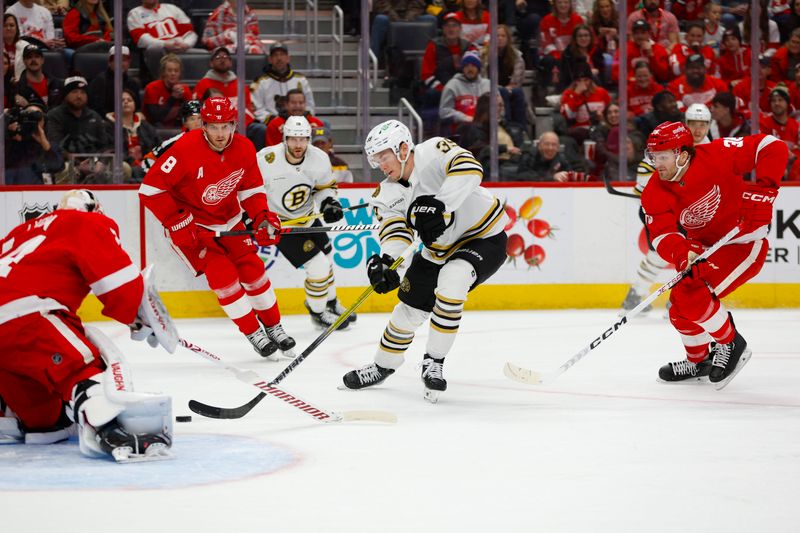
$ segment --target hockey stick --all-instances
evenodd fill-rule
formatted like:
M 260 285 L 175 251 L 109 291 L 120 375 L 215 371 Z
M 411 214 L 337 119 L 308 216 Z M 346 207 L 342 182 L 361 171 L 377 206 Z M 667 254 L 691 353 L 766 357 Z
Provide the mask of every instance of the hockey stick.
M 285 402 L 318 420 L 326 422 L 359 421 L 372 421 L 394 423 L 398 420 L 393 413 L 385 411 L 360 410 L 336 412 L 327 410 L 309 403 L 290 392 L 270 385 L 254 371 L 242 369 L 226 363 L 218 356 L 182 338 L 179 341 L 180 345 L 234 374 L 236 378 L 243 382 L 262 390 L 259 396 L 268 394 Z M 240 418 L 240 416 L 230 416 L 231 412 L 237 410 L 223 408 L 208 410 L 204 409 L 205 405 L 194 400 L 189 400 L 189 407 L 192 411 L 200 415 L 212 418 Z M 244 415 L 259 402 L 252 401 L 247 403 Z
M 339 232 L 376 230 L 381 226 L 377 224 L 365 225 L 360 223 L 355 225 L 314 226 L 306 227 L 296 227 L 290 226 L 282 227 L 279 233 L 282 235 L 289 234 L 309 234 Z M 255 234 L 256 230 L 234 230 L 232 231 L 214 231 L 214 237 L 243 236 L 244 235 L 251 236 Z
M 288 226 L 303 223 L 308 221 L 317 219 L 323 217 L 323 213 L 315 213 L 317 214 L 308 215 L 289 220 L 283 221 L 282 224 Z M 344 211 L 351 211 L 369 206 L 369 203 L 363 203 L 341 209 Z
M 554 371 L 548 374 L 544 374 L 539 372 L 521 367 L 509 362 L 504 365 L 504 375 L 512 380 L 528 384 L 545 384 L 553 381 L 597 347 L 631 319 L 637 315 L 660 295 L 668 291 L 687 275 L 693 265 L 706 259 L 718 250 L 739 233 L 741 228 L 737 226 L 724 236 L 716 243 L 695 259 L 687 269 L 678 273 L 670 280 L 646 298 L 640 304 L 623 316 L 619 321 L 614 323 L 586 346 Z
M 204 416 L 215 418 L 235 419 L 243 417 L 269 393 L 268 387 L 274 387 L 284 379 L 300 364 L 360 306 L 374 290 L 374 286 L 370 285 L 349 308 L 298 356 L 277 376 L 271 381 L 258 387 L 268 391 L 260 393 L 244 405 L 233 408 L 221 408 L 194 401 L 190 404 L 190 408 L 195 412 Z M 395 270 L 415 252 L 418 246 L 418 241 L 414 240 L 394 262 L 389 268 Z
M 609 194 L 614 195 L 640 200 L 641 199 L 640 195 L 624 192 L 614 188 L 611 184 L 610 177 L 607 173 L 603 173 L 603 179 L 606 189 Z

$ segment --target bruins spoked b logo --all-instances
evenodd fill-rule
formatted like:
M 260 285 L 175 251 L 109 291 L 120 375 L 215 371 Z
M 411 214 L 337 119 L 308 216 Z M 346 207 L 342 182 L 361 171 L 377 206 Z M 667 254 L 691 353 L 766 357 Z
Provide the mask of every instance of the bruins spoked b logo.
M 294 211 L 299 209 L 306 204 L 310 197 L 311 188 L 307 185 L 303 184 L 298 184 L 287 191 L 283 196 L 282 200 L 284 208 L 288 211 Z
M 311 240 L 306 240 L 303 244 L 303 251 L 307 253 L 314 249 L 315 247 L 315 243 Z

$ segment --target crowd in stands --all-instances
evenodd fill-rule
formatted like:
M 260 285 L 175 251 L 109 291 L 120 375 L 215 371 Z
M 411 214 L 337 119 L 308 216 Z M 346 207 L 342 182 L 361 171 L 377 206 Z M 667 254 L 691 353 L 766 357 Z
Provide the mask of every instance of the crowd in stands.
M 499 121 L 500 173 L 491 180 L 568 181 L 596 180 L 606 176 L 633 179 L 646 137 L 663 120 L 683 120 L 683 112 L 693 104 L 706 105 L 712 118 L 709 138 L 746 135 L 750 132 L 751 58 L 757 57 L 759 128 L 788 142 L 793 155 L 787 177 L 800 180 L 798 121 L 800 117 L 800 0 L 761 0 L 758 50 L 750 50 L 750 3 L 742 0 L 627 0 L 628 18 L 621 22 L 615 0 L 499 0 L 496 58 L 490 58 L 488 2 L 477 0 L 373 0 L 368 44 L 386 70 L 386 87 L 404 89 L 425 120 L 425 135 L 445 135 L 468 147 L 489 170 L 491 106 L 497 106 Z M 122 123 L 125 180 L 141 182 L 151 154 L 166 140 L 187 128 L 197 101 L 222 94 L 236 103 L 240 82 L 233 64 L 237 43 L 236 0 L 220 1 L 199 27 L 186 13 L 193 0 L 125 2 L 122 59 L 122 117 L 114 117 L 113 3 L 109 0 L 20 0 L 8 3 L 3 21 L 3 65 L 6 117 L 6 183 L 109 182 L 115 123 Z M 307 116 L 320 146 L 326 149 L 344 181 L 353 177 L 332 149 L 334 130 L 316 111 L 312 81 L 292 69 L 288 44 L 261 34 L 256 10 L 245 5 L 244 52 L 263 61 L 262 73 L 244 88 L 246 133 L 257 149 L 282 141 L 282 125 L 289 116 Z M 388 40 L 394 25 L 427 24 L 434 33 L 424 50 L 407 56 Z M 341 0 L 347 35 L 360 35 L 360 1 Z M 190 54 L 209 66 L 189 80 L 184 72 Z M 90 73 L 81 71 L 81 57 L 102 56 L 103 66 Z M 489 65 L 497 59 L 499 92 L 490 99 Z M 620 103 L 618 86 L 624 69 L 627 99 Z M 621 69 L 619 48 L 627 48 L 627 67 Z M 628 43 L 620 43 L 620 24 L 626 24 Z M 620 172 L 620 150 L 624 150 L 628 167 Z M 619 140 L 622 120 L 628 133 L 624 144 Z

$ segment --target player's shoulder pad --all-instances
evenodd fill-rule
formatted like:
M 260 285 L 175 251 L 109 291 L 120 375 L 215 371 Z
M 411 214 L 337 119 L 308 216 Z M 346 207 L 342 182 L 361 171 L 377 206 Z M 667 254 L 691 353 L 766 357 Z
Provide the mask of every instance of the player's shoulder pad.
M 276 158 L 282 154 L 283 142 L 275 145 L 265 147 L 258 151 L 255 156 L 259 164 L 265 164 L 269 165 L 273 164 L 276 160 Z
M 403 192 L 406 188 L 396 182 L 392 182 L 385 178 L 378 186 L 373 193 L 370 203 L 373 207 L 380 209 L 404 211 L 402 205 L 404 201 L 404 196 Z
M 311 161 L 315 163 L 320 163 L 324 165 L 330 166 L 330 159 L 327 153 L 323 150 L 309 143 L 307 150 L 306 156 Z

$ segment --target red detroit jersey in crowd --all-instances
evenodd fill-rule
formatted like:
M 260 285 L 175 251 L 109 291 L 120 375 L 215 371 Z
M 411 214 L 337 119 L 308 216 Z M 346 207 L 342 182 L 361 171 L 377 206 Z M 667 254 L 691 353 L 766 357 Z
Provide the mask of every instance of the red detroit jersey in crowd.
M 120 245 L 118 225 L 104 214 L 61 209 L 17 226 L 0 243 L 0 322 L 42 310 L 66 309 L 74 316 L 90 289 L 104 305 L 103 314 L 125 324 L 132 323 L 136 317 L 143 292 L 143 282 L 140 272 Z
M 239 221 L 243 207 L 251 217 L 256 213 L 268 210 L 264 183 L 257 166 L 255 150 L 251 142 L 240 134 L 234 134 L 232 143 L 220 153 L 209 146 L 201 128 L 186 133 L 166 152 L 159 158 L 147 174 L 140 189 L 140 196 L 146 205 L 162 223 L 182 209 L 191 213 L 196 223 L 209 229 L 219 231 L 229 230 Z
M 668 251 L 676 239 L 684 240 L 678 230 L 679 225 L 686 231 L 686 238 L 698 241 L 707 247 L 714 244 L 738 224 L 741 216 L 742 197 L 745 187 L 744 174 L 755 170 L 756 183 L 763 187 L 778 187 L 786 165 L 786 145 L 771 135 L 758 134 L 741 138 L 722 138 L 707 144 L 695 146 L 696 153 L 681 181 L 671 182 L 660 180 L 656 170 L 642 193 L 642 206 L 646 214 L 646 222 L 656 251 L 664 258 L 671 257 Z

